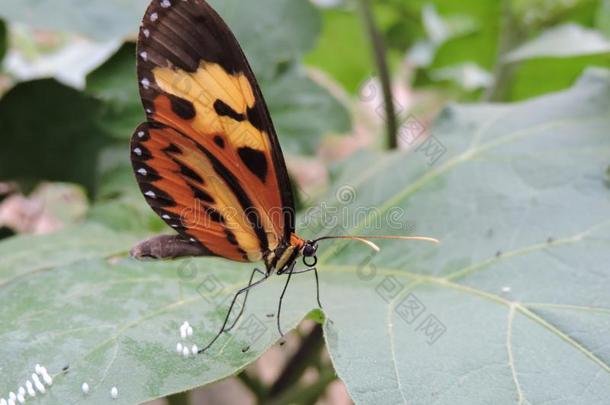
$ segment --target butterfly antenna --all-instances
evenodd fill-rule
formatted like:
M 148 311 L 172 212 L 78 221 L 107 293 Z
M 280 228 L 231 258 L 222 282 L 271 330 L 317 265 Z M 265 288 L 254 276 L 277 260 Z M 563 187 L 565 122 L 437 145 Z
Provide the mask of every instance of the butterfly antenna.
M 372 242 L 370 239 L 402 240 L 410 240 L 423 241 L 432 243 L 437 244 L 441 242 L 437 239 L 429 237 L 413 236 L 326 236 L 313 240 L 314 243 L 325 240 L 340 239 L 355 240 L 364 243 L 376 252 L 379 252 L 380 250 L 379 246 Z

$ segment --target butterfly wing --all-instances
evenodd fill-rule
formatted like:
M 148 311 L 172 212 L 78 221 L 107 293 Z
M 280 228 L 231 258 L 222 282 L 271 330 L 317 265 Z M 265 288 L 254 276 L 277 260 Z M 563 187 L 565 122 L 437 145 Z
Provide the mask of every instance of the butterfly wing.
M 138 75 L 141 96 L 148 120 L 135 131 L 131 145 L 133 167 L 141 189 L 151 207 L 171 226 L 185 237 L 216 255 L 236 260 L 259 261 L 266 251 L 273 250 L 294 232 L 294 203 L 283 155 L 267 108 L 253 73 L 235 37 L 215 11 L 204 0 L 154 0 L 145 14 L 138 41 Z

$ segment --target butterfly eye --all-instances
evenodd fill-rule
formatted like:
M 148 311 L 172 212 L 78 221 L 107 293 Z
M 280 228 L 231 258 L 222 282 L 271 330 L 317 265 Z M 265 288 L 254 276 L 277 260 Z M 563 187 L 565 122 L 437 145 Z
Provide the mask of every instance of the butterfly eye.
M 304 257 L 311 257 L 315 255 L 317 251 L 317 246 L 315 245 L 310 244 L 306 244 L 303 249 L 303 251 L 302 253 Z

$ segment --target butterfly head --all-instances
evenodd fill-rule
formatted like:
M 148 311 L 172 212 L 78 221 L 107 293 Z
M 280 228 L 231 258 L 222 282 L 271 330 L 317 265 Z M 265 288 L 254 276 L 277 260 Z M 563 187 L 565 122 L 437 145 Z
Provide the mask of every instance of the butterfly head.
M 316 257 L 318 246 L 317 241 L 311 240 L 307 240 L 303 245 L 302 250 L 301 248 L 301 253 L 303 257 L 303 261 L 306 266 L 311 267 L 315 266 L 317 259 L 317 255 Z

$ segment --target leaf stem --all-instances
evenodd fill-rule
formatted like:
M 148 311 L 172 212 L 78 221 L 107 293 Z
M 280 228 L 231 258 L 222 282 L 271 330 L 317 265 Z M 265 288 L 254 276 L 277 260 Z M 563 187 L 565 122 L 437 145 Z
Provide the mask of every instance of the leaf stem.
M 267 389 L 259 379 L 250 375 L 247 371 L 248 370 L 244 370 L 236 376 L 256 397 L 259 402 L 263 402 L 267 395 Z
M 169 396 L 167 397 L 167 401 L 169 405 L 189 405 L 190 403 L 190 391 L 186 391 L 186 392 L 177 393 Z
M 376 24 L 370 0 L 358 0 L 364 26 L 367 34 L 371 43 L 374 59 L 376 64 L 382 87 L 385 108 L 387 147 L 391 150 L 397 148 L 398 144 L 397 136 L 398 128 L 397 118 L 393 100 L 394 100 L 391 83 L 391 77 L 387 60 L 386 47 L 382 36 Z
M 507 53 L 516 48 L 525 38 L 525 34 L 516 20 L 512 9 L 511 0 L 502 0 L 502 15 L 500 25 L 500 34 L 499 43 L 494 70 L 494 83 L 483 93 L 483 100 L 488 101 L 502 101 L 508 99 L 511 81 L 518 65 L 517 63 L 507 63 L 502 59 Z
M 288 362 L 279 377 L 269 390 L 269 397 L 273 399 L 277 397 L 289 388 L 296 385 L 308 367 L 316 362 L 319 357 L 324 345 L 322 329 L 321 325 L 316 324 L 311 332 L 303 340 L 298 350 Z
M 277 398 L 268 403 L 271 405 L 290 404 L 309 405 L 315 404 L 320 397 L 324 394 L 329 384 L 336 380 L 336 375 L 331 365 L 327 365 L 321 369 L 320 374 L 315 383 L 312 384 L 303 388 L 297 385 L 292 388 Z

